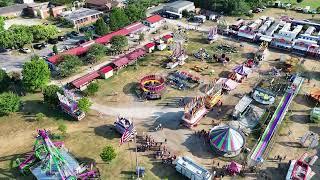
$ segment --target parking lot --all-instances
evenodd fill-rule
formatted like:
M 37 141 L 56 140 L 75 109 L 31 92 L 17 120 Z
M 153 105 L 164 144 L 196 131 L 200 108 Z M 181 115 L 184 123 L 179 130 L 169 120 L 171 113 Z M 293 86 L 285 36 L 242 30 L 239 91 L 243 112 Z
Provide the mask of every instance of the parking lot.
M 52 51 L 53 45 L 51 44 L 47 44 L 42 50 L 34 49 L 34 52 L 29 53 L 25 53 L 21 52 L 18 50 L 13 50 L 8 52 L 0 53 L 0 67 L 6 71 L 8 72 L 17 71 L 21 71 L 22 69 L 23 64 L 30 59 L 33 55 L 37 55 L 41 57 L 47 57 L 51 55 L 52 55 Z M 73 37 L 69 39 L 67 39 L 63 41 L 59 41 L 56 45 L 57 45 L 57 49 L 61 52 L 64 50 L 77 46 L 76 44 L 79 40 L 84 39 L 84 36 L 80 34 L 79 36 Z M 27 48 L 33 51 L 30 47 L 31 45 Z M 38 43 L 34 43 L 33 45 L 37 44 Z

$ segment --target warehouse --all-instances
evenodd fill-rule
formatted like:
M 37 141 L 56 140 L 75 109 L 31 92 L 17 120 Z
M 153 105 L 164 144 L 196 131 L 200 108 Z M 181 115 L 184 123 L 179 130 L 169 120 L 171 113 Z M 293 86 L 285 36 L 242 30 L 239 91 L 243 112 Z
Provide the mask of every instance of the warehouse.
M 171 3 L 170 3 L 163 7 L 163 10 L 166 11 L 182 14 L 182 11 L 186 10 L 189 11 L 195 11 L 195 6 L 193 2 L 187 1 L 176 1 Z

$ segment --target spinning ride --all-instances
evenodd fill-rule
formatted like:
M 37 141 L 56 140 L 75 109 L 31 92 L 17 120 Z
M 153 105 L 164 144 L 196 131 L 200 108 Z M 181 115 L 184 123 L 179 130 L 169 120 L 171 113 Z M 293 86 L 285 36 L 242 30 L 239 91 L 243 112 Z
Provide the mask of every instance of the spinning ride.
M 196 97 L 189 103 L 184 107 L 184 114 L 182 117 L 182 119 L 187 127 L 191 127 L 196 126 L 201 119 L 206 115 L 208 111 L 205 106 L 205 101 L 204 97 Z
M 99 173 L 98 169 L 94 170 L 92 164 L 90 167 L 81 165 L 75 159 L 68 151 L 64 146 L 64 142 L 52 142 L 50 139 L 50 133 L 46 130 L 38 130 L 38 134 L 32 151 L 28 154 L 24 160 L 17 159 L 18 164 L 18 168 L 23 174 L 27 174 L 31 173 L 38 179 L 76 180 L 77 179 L 94 179 L 99 178 Z
M 218 30 L 217 26 L 214 27 L 209 30 L 209 31 L 207 39 L 209 44 L 210 44 L 216 41 L 218 37 L 218 32 L 217 34 Z
M 143 91 L 143 95 L 147 98 L 145 99 L 152 100 L 161 99 L 161 94 L 165 89 L 165 80 L 162 76 L 154 75 L 148 75 L 140 80 L 140 87 Z

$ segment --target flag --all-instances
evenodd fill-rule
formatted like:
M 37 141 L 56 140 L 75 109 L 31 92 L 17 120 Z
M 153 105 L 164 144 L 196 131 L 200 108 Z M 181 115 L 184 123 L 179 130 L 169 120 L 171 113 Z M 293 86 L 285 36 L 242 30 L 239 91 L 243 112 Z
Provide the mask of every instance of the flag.
M 130 125 L 125 131 L 122 135 L 122 137 L 120 139 L 120 145 L 129 140 L 134 130 L 134 127 L 132 122 Z

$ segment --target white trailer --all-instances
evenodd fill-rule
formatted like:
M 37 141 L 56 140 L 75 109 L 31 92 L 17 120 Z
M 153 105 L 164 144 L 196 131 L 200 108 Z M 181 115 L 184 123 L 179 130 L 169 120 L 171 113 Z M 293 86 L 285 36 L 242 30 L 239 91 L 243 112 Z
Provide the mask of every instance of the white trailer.
M 187 157 L 179 157 L 176 161 L 176 170 L 183 175 L 192 180 L 211 180 L 212 178 L 212 174 L 207 170 L 203 167 L 197 164 L 191 159 Z

